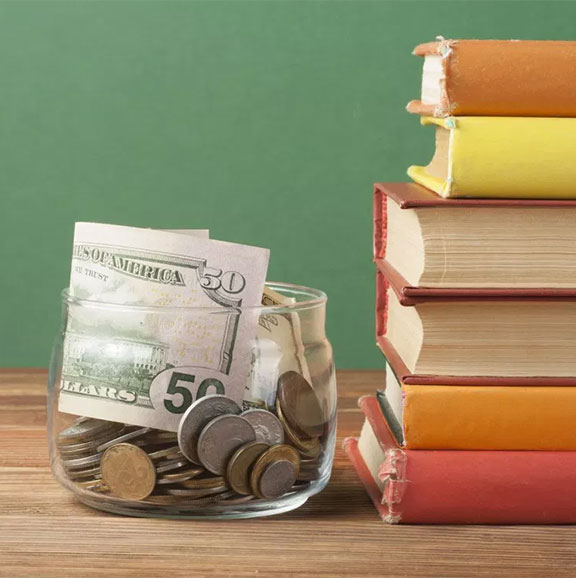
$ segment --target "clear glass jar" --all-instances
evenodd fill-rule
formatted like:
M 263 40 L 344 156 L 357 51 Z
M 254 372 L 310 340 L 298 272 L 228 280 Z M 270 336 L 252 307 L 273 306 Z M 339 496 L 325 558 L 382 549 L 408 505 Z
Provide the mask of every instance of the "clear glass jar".
M 287 284 L 269 283 L 266 290 L 273 295 L 260 307 L 237 308 L 151 307 L 118 305 L 73 298 L 64 290 L 62 327 L 54 348 L 49 380 L 48 429 L 51 468 L 57 480 L 87 505 L 110 512 L 136 516 L 211 518 L 237 518 L 270 515 L 295 509 L 326 486 L 330 477 L 335 443 L 336 415 L 336 387 L 332 351 L 325 334 L 326 295 L 318 290 Z M 168 362 L 178 346 L 179 366 Z

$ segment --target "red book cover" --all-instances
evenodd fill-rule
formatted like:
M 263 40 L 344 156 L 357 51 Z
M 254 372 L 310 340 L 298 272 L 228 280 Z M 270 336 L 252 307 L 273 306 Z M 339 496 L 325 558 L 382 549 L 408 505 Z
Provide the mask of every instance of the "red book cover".
M 344 447 L 368 493 L 384 521 L 390 523 L 419 524 L 576 524 L 576 452 L 536 451 L 465 451 L 443 450 L 407 450 L 399 448 L 375 397 L 367 396 L 360 399 L 359 404 L 377 439 L 384 456 L 376 474 L 383 489 L 379 487 L 358 449 L 358 440 L 348 437 L 344 442 Z
M 576 300 L 576 289 L 534 288 L 446 288 L 411 286 L 397 270 L 386 261 L 387 221 L 387 210 L 386 197 L 391 198 L 401 209 L 450 207 L 455 208 L 486 207 L 508 208 L 513 207 L 576 207 L 576 200 L 568 200 L 532 199 L 528 200 L 512 199 L 463 199 L 443 198 L 422 186 L 415 183 L 376 183 L 374 187 L 373 234 L 373 248 L 374 260 L 379 270 L 386 276 L 402 305 L 410 305 L 429 300 L 515 300 L 519 299 L 534 300 L 559 299 Z

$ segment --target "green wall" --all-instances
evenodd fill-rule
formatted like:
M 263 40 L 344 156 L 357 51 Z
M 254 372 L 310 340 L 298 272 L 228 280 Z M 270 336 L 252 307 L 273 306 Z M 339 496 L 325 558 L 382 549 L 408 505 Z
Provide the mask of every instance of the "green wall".
M 418 96 L 421 61 L 409 54 L 414 45 L 440 34 L 449 37 L 572 39 L 575 31 L 576 6 L 573 2 L 251 1 L 192 2 L 0 2 L 0 327 L 1 333 L 0 366 L 46 366 L 52 339 L 59 322 L 59 290 L 67 284 L 74 221 L 87 220 L 163 228 L 211 228 L 212 237 L 269 247 L 272 253 L 269 278 L 320 287 L 329 294 L 329 330 L 339 368 L 382 366 L 373 338 L 374 271 L 371 262 L 371 185 L 376 180 L 404 180 L 405 168 L 414 161 L 425 161 L 433 149 L 432 138 L 404 108 L 408 99 Z

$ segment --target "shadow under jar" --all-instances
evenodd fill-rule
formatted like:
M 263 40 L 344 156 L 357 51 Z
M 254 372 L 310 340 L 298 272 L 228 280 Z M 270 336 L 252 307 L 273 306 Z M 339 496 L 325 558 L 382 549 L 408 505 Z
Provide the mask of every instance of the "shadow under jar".
M 326 486 L 330 477 L 335 443 L 336 417 L 336 387 L 332 351 L 325 334 L 326 295 L 320 291 L 288 284 L 268 283 L 261 306 L 212 308 L 129 306 L 78 299 L 64 291 L 62 329 L 55 344 L 49 377 L 48 430 L 51 466 L 56 479 L 89 506 L 115 513 L 136 516 L 207 518 L 238 518 L 270 515 L 295 509 Z

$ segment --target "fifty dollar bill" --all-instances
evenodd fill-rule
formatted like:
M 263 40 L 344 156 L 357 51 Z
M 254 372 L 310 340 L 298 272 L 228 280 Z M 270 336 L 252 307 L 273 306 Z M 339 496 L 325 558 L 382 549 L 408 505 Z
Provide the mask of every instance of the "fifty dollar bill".
M 176 431 L 181 415 L 197 397 L 211 393 L 222 393 L 242 403 L 252 362 L 251 352 L 258 325 L 258 312 L 239 308 L 260 305 L 263 293 L 269 256 L 269 250 L 206 239 L 204 232 L 182 231 L 173 232 L 89 223 L 76 223 L 67 324 L 65 337 L 59 409 L 64 412 L 172 431 Z

